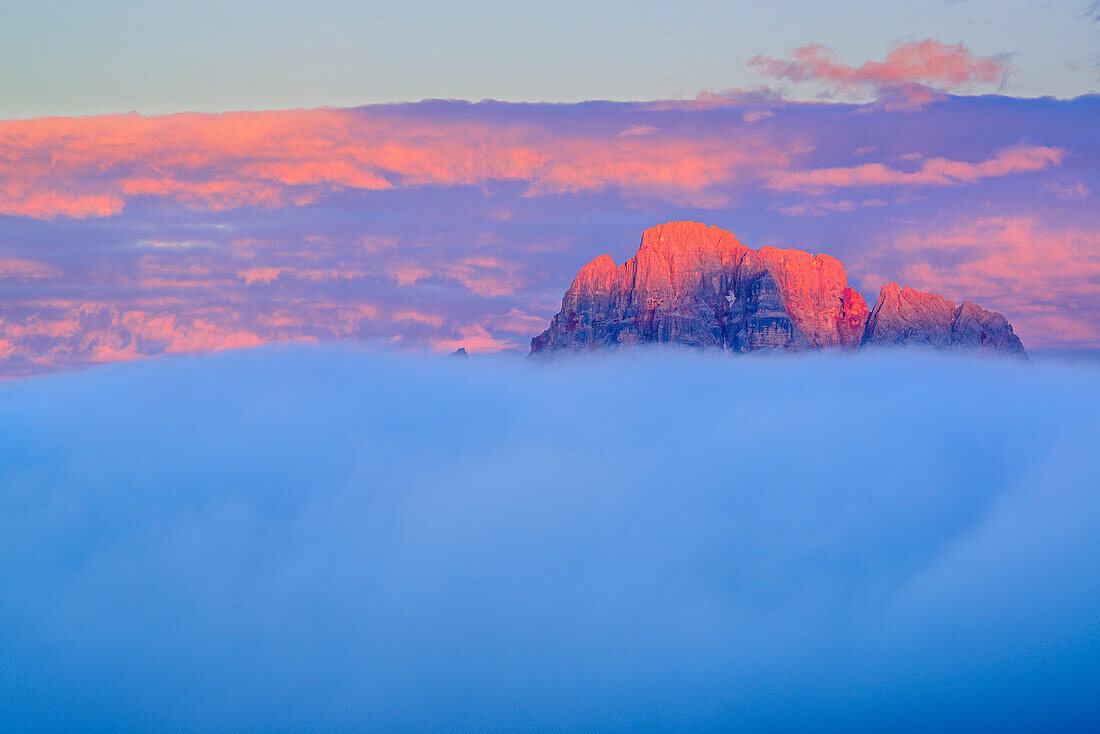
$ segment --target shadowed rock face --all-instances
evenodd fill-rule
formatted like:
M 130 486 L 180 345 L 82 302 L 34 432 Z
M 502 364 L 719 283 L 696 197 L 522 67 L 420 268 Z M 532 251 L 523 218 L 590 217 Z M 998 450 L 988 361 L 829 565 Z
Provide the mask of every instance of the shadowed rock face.
M 956 308 L 955 304 L 939 295 L 925 293 L 908 288 L 899 288 L 898 283 L 888 283 L 882 287 L 879 297 L 868 321 L 862 341 L 864 345 L 883 346 L 915 344 L 932 346 L 940 349 L 971 350 L 988 353 L 1026 355 L 1022 344 L 1003 315 L 985 310 L 968 301 Z
M 673 222 L 645 230 L 637 254 L 618 267 L 607 254 L 594 259 L 581 269 L 563 298 L 562 307 L 547 330 L 532 340 L 532 354 L 662 342 L 743 352 L 764 350 L 855 349 L 863 345 L 924 344 L 940 348 L 968 348 L 982 351 L 1023 354 L 1023 349 L 1004 317 L 966 302 L 958 309 L 944 298 L 887 284 L 870 316 L 863 297 L 848 285 L 843 264 L 828 255 L 768 247 L 752 250 L 726 230 L 693 222 Z

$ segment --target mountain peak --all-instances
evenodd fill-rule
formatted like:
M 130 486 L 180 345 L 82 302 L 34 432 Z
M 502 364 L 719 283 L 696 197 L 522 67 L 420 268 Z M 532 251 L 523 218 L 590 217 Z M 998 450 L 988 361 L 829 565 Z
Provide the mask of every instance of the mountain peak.
M 698 254 L 736 250 L 742 245 L 732 233 L 715 226 L 692 221 L 673 221 L 646 229 L 642 235 L 639 251 L 651 250 L 671 255 L 680 254 Z
M 724 229 L 692 221 L 676 221 L 645 229 L 636 255 L 617 267 L 607 254 L 591 260 L 575 277 L 550 328 L 532 340 L 532 353 L 614 347 L 655 341 L 736 351 L 821 349 L 906 344 L 1023 355 L 1023 348 L 1004 316 L 966 302 L 958 308 L 944 297 L 886 283 L 871 311 L 861 295 L 848 285 L 844 266 L 833 256 L 766 246 L 754 251 Z

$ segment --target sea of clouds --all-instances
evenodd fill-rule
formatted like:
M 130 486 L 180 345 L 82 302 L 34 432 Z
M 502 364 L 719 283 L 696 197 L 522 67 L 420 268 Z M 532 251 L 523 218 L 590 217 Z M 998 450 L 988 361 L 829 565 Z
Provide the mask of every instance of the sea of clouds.
M 1070 731 L 1100 726 L 1100 365 L 1085 362 L 971 360 L 909 353 L 747 358 L 656 351 L 536 365 L 513 357 L 453 359 L 393 355 L 344 347 L 291 346 L 131 363 L 0 384 L 0 730 L 520 730 L 669 729 Z

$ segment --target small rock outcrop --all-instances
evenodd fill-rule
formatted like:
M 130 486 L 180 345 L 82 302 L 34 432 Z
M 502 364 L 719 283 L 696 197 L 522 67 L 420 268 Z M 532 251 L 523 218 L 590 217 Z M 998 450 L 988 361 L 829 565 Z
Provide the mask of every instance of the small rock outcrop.
M 548 329 L 532 340 L 531 354 L 594 349 L 658 342 L 745 352 L 764 350 L 857 349 L 863 346 L 922 344 L 937 348 L 1024 355 L 1023 347 L 1003 316 L 966 302 L 958 308 L 945 298 L 887 283 L 870 313 L 862 296 L 848 285 L 843 264 L 828 255 L 768 247 L 752 250 L 726 230 L 693 222 L 673 222 L 645 230 L 637 254 L 618 267 L 608 255 L 599 256 L 583 267 L 574 279 Z

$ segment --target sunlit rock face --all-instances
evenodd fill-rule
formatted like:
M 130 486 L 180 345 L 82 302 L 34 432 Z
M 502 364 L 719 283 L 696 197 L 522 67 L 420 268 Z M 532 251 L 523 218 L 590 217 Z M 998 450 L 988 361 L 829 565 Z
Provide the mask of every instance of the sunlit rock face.
M 1004 317 L 968 303 L 959 308 L 942 297 L 887 285 L 870 316 L 864 298 L 849 286 L 843 264 L 828 255 L 768 247 L 752 250 L 724 229 L 693 222 L 672 222 L 645 230 L 637 254 L 618 267 L 607 254 L 594 259 L 581 269 L 563 298 L 562 307 L 547 330 L 532 340 L 532 354 L 604 348 L 644 343 L 670 343 L 740 352 L 767 350 L 856 349 L 863 345 L 924 344 L 940 348 L 967 348 L 990 352 L 1023 353 L 1023 349 Z

